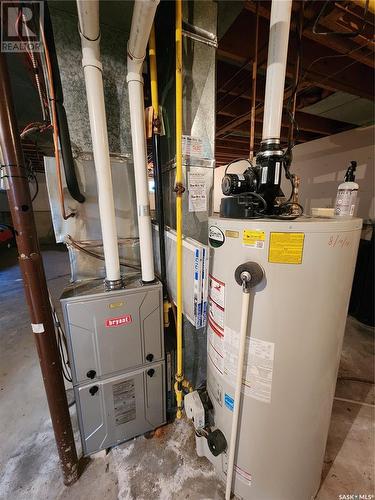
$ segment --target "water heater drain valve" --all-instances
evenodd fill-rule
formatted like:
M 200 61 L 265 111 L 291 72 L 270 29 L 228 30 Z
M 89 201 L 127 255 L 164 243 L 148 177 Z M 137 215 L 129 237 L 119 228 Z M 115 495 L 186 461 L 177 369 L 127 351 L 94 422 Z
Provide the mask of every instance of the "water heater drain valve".
M 199 431 L 205 428 L 205 409 L 202 401 L 197 390 L 192 392 L 187 394 L 184 398 L 184 406 L 187 417 L 192 420 L 196 431 Z
M 208 456 L 208 451 L 215 457 L 219 455 L 225 451 L 227 447 L 227 442 L 223 433 L 218 429 L 212 429 L 209 424 L 207 414 L 209 410 L 212 410 L 212 404 L 206 391 L 193 391 L 185 396 L 184 401 L 184 405 L 186 414 L 193 422 L 195 428 L 197 447 L 197 452 L 199 456 Z M 205 447 L 208 450 L 204 452 Z

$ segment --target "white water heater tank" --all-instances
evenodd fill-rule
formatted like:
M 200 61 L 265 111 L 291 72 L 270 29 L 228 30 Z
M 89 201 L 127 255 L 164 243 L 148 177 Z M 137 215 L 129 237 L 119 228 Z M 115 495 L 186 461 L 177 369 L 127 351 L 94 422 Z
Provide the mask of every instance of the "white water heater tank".
M 229 444 L 233 411 L 238 345 L 240 326 L 242 289 L 235 281 L 234 274 L 238 265 L 251 261 L 258 263 L 264 269 L 264 279 L 251 293 L 242 393 L 232 490 L 238 497 L 248 500 L 312 500 L 319 487 L 349 301 L 362 223 L 359 218 L 327 219 L 301 218 L 294 221 L 229 219 L 213 217 L 208 221 L 211 250 L 210 262 L 207 389 L 213 404 L 214 426 L 221 430 Z M 206 447 L 208 457 L 225 480 L 227 461 L 226 452 L 214 458 Z

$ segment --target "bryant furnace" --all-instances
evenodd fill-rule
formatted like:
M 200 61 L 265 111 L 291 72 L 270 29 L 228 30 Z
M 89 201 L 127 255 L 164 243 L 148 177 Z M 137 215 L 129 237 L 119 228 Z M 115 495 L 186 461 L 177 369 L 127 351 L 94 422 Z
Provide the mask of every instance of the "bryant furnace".
M 89 455 L 151 430 L 165 423 L 165 364 L 163 334 L 162 297 L 162 287 L 160 283 L 143 285 L 139 274 L 132 277 L 127 276 L 126 288 L 105 293 L 101 280 L 96 280 L 77 285 L 72 285 L 64 291 L 61 300 L 72 372 L 72 377 L 84 455 Z

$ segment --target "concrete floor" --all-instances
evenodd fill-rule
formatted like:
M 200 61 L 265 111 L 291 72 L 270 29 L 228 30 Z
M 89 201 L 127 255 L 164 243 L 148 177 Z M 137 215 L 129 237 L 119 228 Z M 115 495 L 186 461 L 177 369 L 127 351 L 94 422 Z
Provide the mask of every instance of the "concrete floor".
M 223 486 L 207 460 L 196 458 L 192 427 L 183 421 L 166 427 L 150 440 L 142 437 L 117 447 L 105 456 L 92 460 L 81 479 L 70 488 L 64 487 L 61 480 L 51 426 L 24 296 L 22 282 L 14 250 L 1 250 L 0 257 L 1 322 L 0 355 L 0 500 L 83 499 L 125 500 L 224 499 Z M 317 500 L 339 499 L 339 495 L 374 495 L 374 385 L 367 381 L 374 381 L 374 331 L 349 317 L 347 326 L 325 460 L 322 485 Z M 69 269 L 66 252 L 50 249 L 43 253 L 51 294 L 58 297 L 63 283 L 67 281 Z M 72 418 L 78 440 L 78 433 L 73 405 Z

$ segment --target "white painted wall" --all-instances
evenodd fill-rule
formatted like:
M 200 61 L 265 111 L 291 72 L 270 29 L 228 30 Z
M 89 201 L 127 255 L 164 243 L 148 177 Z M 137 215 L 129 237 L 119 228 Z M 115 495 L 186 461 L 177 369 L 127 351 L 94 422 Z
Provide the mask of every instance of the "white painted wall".
M 312 207 L 334 207 L 338 185 L 344 180 L 344 175 L 351 160 L 357 161 L 356 181 L 359 185 L 357 208 L 357 215 L 364 219 L 375 218 L 374 179 L 374 142 L 375 126 L 358 128 L 296 146 L 293 151 L 293 161 L 291 170 L 301 177 L 300 194 L 300 202 L 304 207 L 306 213 L 310 213 Z M 290 187 L 283 183 L 284 192 L 289 193 Z
M 215 169 L 214 174 L 214 193 L 213 208 L 214 212 L 219 212 L 220 208 L 220 204 L 221 198 L 225 196 L 222 194 L 221 185 L 222 179 L 225 172 L 226 166 L 220 166 Z M 249 166 L 249 162 L 242 160 L 235 163 L 228 168 L 228 173 L 233 173 L 242 174 Z
M 357 160 L 357 167 L 356 180 L 359 185 L 359 189 L 357 205 L 357 215 L 364 219 L 375 218 L 374 179 L 374 146 L 375 126 L 358 128 L 296 146 L 293 151 L 294 158 L 291 170 L 301 177 L 300 192 L 300 202 L 304 207 L 307 214 L 311 213 L 311 207 L 334 207 L 338 185 L 344 180 L 344 175 L 350 160 Z M 215 168 L 214 185 L 214 211 L 219 213 L 220 201 L 223 196 L 221 189 L 221 182 L 226 166 Z M 246 169 L 248 164 L 244 161 L 231 166 L 229 172 L 241 173 Z M 291 185 L 283 180 L 282 187 L 288 198 Z

